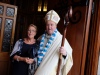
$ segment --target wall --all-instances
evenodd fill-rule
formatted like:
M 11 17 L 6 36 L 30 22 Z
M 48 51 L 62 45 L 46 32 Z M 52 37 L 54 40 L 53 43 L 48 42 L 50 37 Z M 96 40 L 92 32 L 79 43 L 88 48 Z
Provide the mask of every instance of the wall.
M 100 75 L 100 53 L 99 56 L 98 67 L 97 75 Z

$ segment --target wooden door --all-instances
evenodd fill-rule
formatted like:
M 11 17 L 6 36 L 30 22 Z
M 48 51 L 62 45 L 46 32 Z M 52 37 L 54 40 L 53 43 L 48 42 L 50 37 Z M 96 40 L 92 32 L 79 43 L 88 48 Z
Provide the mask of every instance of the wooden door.
M 86 0 L 76 1 L 74 0 L 73 3 L 73 16 L 72 21 L 68 27 L 67 36 L 66 36 L 73 49 L 73 66 L 71 70 L 68 75 L 84 75 L 85 65 L 86 61 L 86 57 L 88 42 L 89 32 L 90 26 L 90 22 L 92 10 L 92 2 L 94 1 L 90 0 Z M 82 4 L 78 4 L 78 2 L 80 3 Z
M 94 2 L 94 12 L 91 17 L 92 17 L 91 20 L 91 25 L 89 37 L 89 41 L 88 46 L 87 53 L 86 66 L 85 71 L 85 75 L 97 75 L 98 67 L 98 63 L 99 65 L 98 60 L 99 62 L 100 47 L 100 0 L 93 0 Z
M 17 13 L 17 7 L 12 5 L 1 3 L 0 4 L 0 75 L 9 75 L 10 62 L 9 55 L 11 50 L 11 46 L 13 45 L 14 34 L 15 28 L 16 19 Z
M 70 23 L 67 28 L 67 33 L 66 37 L 73 50 L 73 54 L 72 52 L 73 58 L 73 65 L 68 75 L 84 75 L 85 68 L 86 58 L 87 48 L 88 44 L 88 40 L 90 25 L 91 16 L 92 10 L 92 6 L 93 0 L 58 0 L 62 2 L 60 2 L 55 6 L 55 10 L 59 12 L 58 13 L 62 15 L 62 14 L 66 12 L 67 8 L 66 4 L 67 5 L 69 3 L 71 3 L 73 10 L 73 16 L 70 20 Z M 62 18 L 58 26 L 58 27 L 61 33 L 62 33 L 63 29 L 62 26 L 63 28 L 63 22 L 64 22 Z

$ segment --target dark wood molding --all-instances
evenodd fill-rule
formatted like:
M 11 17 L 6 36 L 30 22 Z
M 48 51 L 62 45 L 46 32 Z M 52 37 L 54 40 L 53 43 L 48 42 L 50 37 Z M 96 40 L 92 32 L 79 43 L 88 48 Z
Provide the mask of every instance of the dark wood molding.
M 87 18 L 85 21 L 86 22 L 85 31 L 84 29 L 85 33 L 84 31 L 85 35 L 84 33 L 84 38 L 83 51 L 82 49 L 83 53 L 82 56 L 83 54 L 81 65 L 82 65 L 81 68 L 81 73 L 79 74 L 84 75 L 86 75 L 84 73 L 85 69 L 86 55 L 87 51 L 88 39 L 89 35 L 90 21 L 92 8 L 92 4 L 93 0 L 89 0 L 89 6 L 86 6 L 87 8 L 86 7 L 87 15 L 86 14 Z
M 97 75 L 98 63 L 99 49 L 100 36 L 99 38 L 100 34 L 100 0 L 94 2 L 95 4 L 95 10 L 94 14 L 92 14 L 91 22 L 90 26 L 91 24 L 90 31 L 89 35 L 90 33 L 89 38 L 89 39 L 87 51 L 86 67 L 85 68 L 85 75 Z

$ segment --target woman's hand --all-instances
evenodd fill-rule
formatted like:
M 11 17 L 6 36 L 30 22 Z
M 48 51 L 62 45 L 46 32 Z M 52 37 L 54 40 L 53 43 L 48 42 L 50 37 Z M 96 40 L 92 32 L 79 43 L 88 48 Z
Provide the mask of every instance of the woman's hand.
M 67 54 L 66 49 L 64 47 L 60 47 L 59 51 L 62 55 L 66 56 Z
M 34 59 L 30 58 L 25 58 L 25 62 L 28 64 L 32 64 L 34 61 Z
M 14 57 L 15 60 L 19 62 L 19 61 L 23 61 L 27 63 L 28 64 L 32 64 L 34 61 L 34 59 L 27 57 L 23 57 L 16 55 Z

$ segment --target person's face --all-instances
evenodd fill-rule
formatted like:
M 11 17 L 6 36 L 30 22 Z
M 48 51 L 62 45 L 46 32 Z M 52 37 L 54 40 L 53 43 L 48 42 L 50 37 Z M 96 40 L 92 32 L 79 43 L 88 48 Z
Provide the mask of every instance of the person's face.
M 46 22 L 46 32 L 50 35 L 54 32 L 57 26 L 55 22 L 49 20 L 49 21 Z
M 32 26 L 31 25 L 28 29 L 28 38 L 34 38 L 34 37 L 36 34 L 36 29 Z

